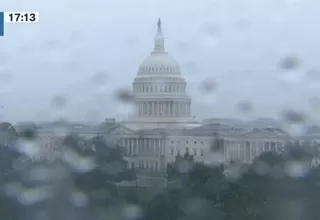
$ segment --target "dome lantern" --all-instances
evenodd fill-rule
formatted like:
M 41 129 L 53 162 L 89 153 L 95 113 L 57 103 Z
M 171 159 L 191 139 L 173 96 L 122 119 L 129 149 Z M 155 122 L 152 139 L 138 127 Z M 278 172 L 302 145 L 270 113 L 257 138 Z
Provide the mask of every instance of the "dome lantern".
M 164 43 L 164 37 L 162 33 L 161 20 L 159 17 L 157 25 L 158 27 L 157 33 L 155 37 L 155 42 L 154 49 L 153 53 L 158 53 L 165 52 Z
M 164 44 L 164 37 L 162 31 L 161 21 L 159 17 L 159 19 L 157 25 L 158 29 L 156 35 L 154 39 L 154 48 L 149 57 L 146 58 L 141 64 L 138 71 L 138 76 L 153 75 L 176 75 L 174 76 L 180 75 L 180 67 L 178 62 L 174 59 L 165 51 Z

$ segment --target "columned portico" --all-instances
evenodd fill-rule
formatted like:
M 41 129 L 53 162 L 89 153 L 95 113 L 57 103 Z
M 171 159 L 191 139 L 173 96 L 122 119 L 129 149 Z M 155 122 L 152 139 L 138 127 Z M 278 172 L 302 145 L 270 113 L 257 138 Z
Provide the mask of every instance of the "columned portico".
M 281 152 L 283 149 L 286 142 L 285 140 L 267 140 L 259 139 L 255 140 L 250 139 L 244 140 L 235 139 L 233 140 L 225 140 L 224 143 L 224 157 L 226 161 L 241 161 L 245 163 L 251 163 L 254 159 L 264 152 L 270 151 L 275 152 Z
M 136 104 L 136 117 L 160 117 L 164 116 L 169 117 L 191 117 L 190 112 L 191 104 L 188 100 L 184 101 L 180 101 L 138 101 Z
M 163 170 L 165 165 L 161 158 L 161 156 L 165 155 L 165 140 L 160 137 L 149 138 L 149 137 L 144 138 L 142 137 L 124 137 L 120 139 L 120 145 L 125 148 L 125 156 L 129 157 L 129 163 L 131 168 L 138 168 L 154 170 Z

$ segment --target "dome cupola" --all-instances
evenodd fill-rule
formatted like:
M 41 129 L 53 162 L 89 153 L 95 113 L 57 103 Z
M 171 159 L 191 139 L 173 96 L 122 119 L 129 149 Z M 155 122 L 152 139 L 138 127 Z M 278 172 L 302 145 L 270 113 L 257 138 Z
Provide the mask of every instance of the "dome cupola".
M 141 64 L 139 68 L 138 75 L 180 75 L 180 67 L 178 62 L 170 56 L 168 54 L 165 50 L 165 46 L 164 37 L 162 32 L 161 21 L 159 17 L 158 24 L 158 29 L 156 35 L 154 39 L 154 49 L 151 53 L 149 57 L 146 58 Z

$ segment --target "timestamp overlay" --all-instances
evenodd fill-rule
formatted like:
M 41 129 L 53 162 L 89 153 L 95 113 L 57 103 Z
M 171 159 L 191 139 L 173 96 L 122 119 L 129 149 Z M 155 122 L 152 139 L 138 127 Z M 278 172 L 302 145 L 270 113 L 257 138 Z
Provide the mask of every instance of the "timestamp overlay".
M 27 24 L 38 23 L 39 21 L 39 12 L 0 12 L 0 36 L 4 36 L 5 28 L 5 23 L 14 24 Z
M 4 12 L 0 12 L 0 36 L 4 36 Z

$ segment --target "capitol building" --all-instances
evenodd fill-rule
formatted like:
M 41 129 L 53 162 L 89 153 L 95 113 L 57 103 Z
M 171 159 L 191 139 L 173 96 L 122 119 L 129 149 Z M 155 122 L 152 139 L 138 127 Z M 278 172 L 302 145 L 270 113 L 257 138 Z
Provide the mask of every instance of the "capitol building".
M 270 151 L 281 152 L 288 142 L 316 144 L 320 143 L 320 129 L 316 128 L 299 137 L 293 137 L 279 128 L 268 127 L 252 129 L 242 128 L 207 120 L 203 123 L 198 122 L 192 115 L 192 98 L 187 92 L 187 83 L 183 76 L 178 62 L 170 56 L 165 47 L 165 40 L 160 19 L 159 19 L 152 52 L 140 65 L 136 76 L 132 83 L 135 114 L 122 121 L 107 120 L 102 127 L 96 127 L 80 126 L 72 128 L 74 132 L 88 138 L 98 135 L 103 135 L 107 140 L 111 140 L 119 146 L 124 148 L 129 167 L 137 169 L 145 174 L 145 179 L 142 174 L 138 181 L 141 186 L 149 184 L 147 177 L 154 175 L 155 181 L 159 183 L 158 178 L 162 178 L 167 164 L 175 161 L 176 155 L 183 155 L 187 153 L 193 156 L 195 161 L 202 162 L 206 164 L 227 164 L 234 160 L 243 163 L 250 163 L 263 152 Z M 49 127 L 39 129 L 38 134 L 45 140 L 50 140 L 54 137 Z

